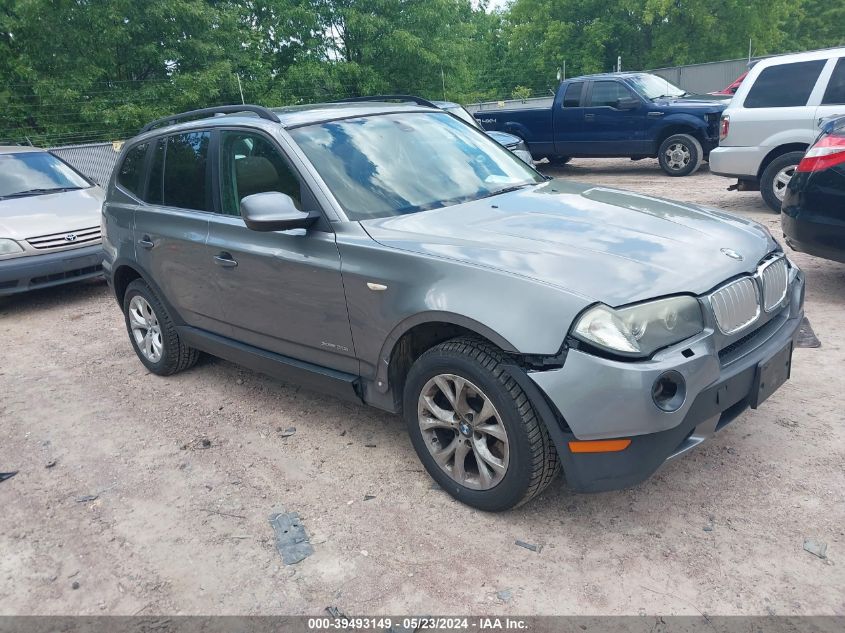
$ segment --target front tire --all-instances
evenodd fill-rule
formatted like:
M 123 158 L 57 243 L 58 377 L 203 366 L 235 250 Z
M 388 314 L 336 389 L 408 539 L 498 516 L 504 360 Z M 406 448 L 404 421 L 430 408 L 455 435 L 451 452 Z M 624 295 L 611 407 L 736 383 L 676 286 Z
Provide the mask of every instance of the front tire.
M 804 152 L 789 152 L 774 159 L 766 168 L 761 175 L 760 184 L 761 196 L 772 211 L 780 213 L 787 187 L 797 167 L 804 155 Z
M 501 351 L 486 342 L 470 338 L 459 338 L 440 344 L 426 352 L 414 363 L 407 377 L 403 397 L 403 412 L 413 446 L 426 469 L 435 481 L 457 500 L 485 511 L 507 510 L 529 501 L 547 487 L 559 470 L 558 455 L 546 429 L 523 390 L 503 368 L 506 361 Z
M 199 351 L 183 343 L 179 337 L 170 315 L 163 303 L 145 281 L 137 279 L 129 284 L 124 295 L 123 304 L 125 322 L 131 343 L 138 357 L 147 369 L 157 375 L 168 376 L 192 367 L 198 361 Z
M 688 134 L 678 134 L 668 137 L 661 145 L 658 152 L 658 158 L 661 169 L 669 176 L 682 177 L 694 173 L 701 165 L 703 158 L 703 150 L 699 141 L 694 137 Z

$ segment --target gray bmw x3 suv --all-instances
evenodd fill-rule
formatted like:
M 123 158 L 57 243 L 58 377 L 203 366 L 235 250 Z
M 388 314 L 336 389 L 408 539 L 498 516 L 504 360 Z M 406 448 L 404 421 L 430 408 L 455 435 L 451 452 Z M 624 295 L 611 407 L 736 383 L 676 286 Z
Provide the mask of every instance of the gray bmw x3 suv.
M 165 376 L 191 367 L 202 352 L 404 416 L 413 446 L 431 476 L 456 499 L 485 510 L 505 510 L 530 500 L 549 484 L 560 468 L 574 491 L 600 491 L 629 486 L 644 480 L 667 460 L 687 452 L 751 407 L 756 408 L 789 377 L 792 347 L 803 314 L 804 278 L 764 226 L 719 211 L 586 184 L 549 180 L 489 138 L 445 112 L 415 105 L 346 103 L 269 110 L 255 106 L 232 106 L 196 111 L 153 122 L 124 147 L 104 204 L 105 271 L 124 314 L 129 338 L 141 362 L 153 373 Z

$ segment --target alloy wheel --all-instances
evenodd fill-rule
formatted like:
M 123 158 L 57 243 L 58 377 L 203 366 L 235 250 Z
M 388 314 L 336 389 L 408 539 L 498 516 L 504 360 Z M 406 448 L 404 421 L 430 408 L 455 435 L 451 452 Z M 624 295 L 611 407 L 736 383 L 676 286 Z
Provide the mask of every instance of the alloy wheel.
M 685 145 L 681 143 L 672 143 L 665 151 L 665 161 L 667 166 L 674 171 L 679 171 L 683 169 L 689 164 L 692 159 L 692 155 L 689 148 Z
M 158 319 L 149 302 L 143 296 L 135 295 L 130 301 L 128 314 L 131 332 L 137 347 L 146 359 L 153 363 L 157 363 L 161 359 L 163 347 L 161 329 Z
M 797 165 L 789 165 L 778 171 L 773 180 L 772 186 L 775 197 L 782 202 L 785 198 L 786 190 L 790 181 L 794 175 Z
M 418 421 L 425 444 L 438 466 L 460 485 L 476 490 L 488 490 L 499 484 L 507 472 L 509 460 L 509 445 L 508 436 L 500 415 L 488 396 L 474 384 L 463 377 L 452 374 L 439 374 L 428 380 L 421 391 L 418 403 Z

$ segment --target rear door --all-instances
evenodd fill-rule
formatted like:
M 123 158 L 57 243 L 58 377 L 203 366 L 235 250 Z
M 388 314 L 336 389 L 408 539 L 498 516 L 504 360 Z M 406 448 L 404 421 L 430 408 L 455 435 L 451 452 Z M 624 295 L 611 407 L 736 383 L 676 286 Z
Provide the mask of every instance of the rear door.
M 823 81 L 827 79 L 823 86 L 819 88 L 821 95 L 820 104 L 815 111 L 815 124 L 818 129 L 826 118 L 845 115 L 845 57 L 830 60 L 829 65 L 833 68 L 826 68 L 822 76 Z M 826 78 L 829 72 L 830 77 Z
M 219 131 L 219 159 L 216 182 L 219 193 L 221 213 L 213 215 L 210 225 L 208 261 L 215 262 L 213 274 L 220 289 L 219 299 L 227 322 L 231 325 L 234 338 L 241 342 L 290 357 L 342 371 L 357 373 L 358 365 L 354 352 L 341 273 L 340 256 L 330 224 L 322 216 L 318 203 L 274 139 L 255 129 L 228 129 Z M 240 215 L 240 202 L 246 195 L 274 191 L 289 195 L 302 210 L 321 214 L 321 220 L 309 229 L 269 232 L 249 230 Z
M 645 109 L 641 107 L 634 109 L 620 109 L 619 104 L 620 100 L 633 98 L 639 100 L 633 91 L 621 81 L 610 79 L 592 81 L 584 113 L 585 133 L 590 139 L 589 153 L 596 156 L 627 156 L 642 151 L 641 141 L 645 127 Z
M 569 156 L 578 155 L 585 141 L 585 129 L 583 99 L 586 82 L 576 81 L 567 85 L 560 105 L 553 105 L 553 120 L 555 147 L 556 154 L 562 156 Z
M 185 323 L 222 334 L 228 334 L 228 327 L 214 317 L 219 296 L 212 280 L 212 268 L 206 245 L 212 201 L 209 155 L 211 132 L 200 130 L 160 137 L 153 144 L 144 204 L 136 207 L 134 232 L 136 260 Z

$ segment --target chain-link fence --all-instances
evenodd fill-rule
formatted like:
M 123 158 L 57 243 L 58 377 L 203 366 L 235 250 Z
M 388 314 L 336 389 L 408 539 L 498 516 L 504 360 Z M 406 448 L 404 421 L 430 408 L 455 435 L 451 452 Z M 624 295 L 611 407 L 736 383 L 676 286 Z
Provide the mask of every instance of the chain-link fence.
M 50 152 L 62 159 L 97 184 L 104 187 L 107 183 L 115 166 L 122 142 L 98 143 L 75 145 L 70 145 L 48 148 Z

